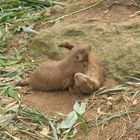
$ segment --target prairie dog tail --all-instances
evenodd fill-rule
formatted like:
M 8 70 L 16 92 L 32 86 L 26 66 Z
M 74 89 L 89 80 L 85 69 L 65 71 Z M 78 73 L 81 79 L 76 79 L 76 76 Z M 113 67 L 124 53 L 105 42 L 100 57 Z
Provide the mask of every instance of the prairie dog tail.
M 29 78 L 22 80 L 17 82 L 15 86 L 24 86 L 29 85 Z

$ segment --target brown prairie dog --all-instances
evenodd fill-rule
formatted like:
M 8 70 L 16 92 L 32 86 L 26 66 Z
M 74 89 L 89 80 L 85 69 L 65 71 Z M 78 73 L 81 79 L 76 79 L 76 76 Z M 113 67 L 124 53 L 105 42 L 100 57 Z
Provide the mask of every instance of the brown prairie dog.
M 72 48 L 67 55 L 63 59 L 59 61 L 55 61 L 45 62 L 43 63 L 39 66 L 37 68 L 33 73 L 29 79 L 26 79 L 20 82 L 19 85 L 23 85 L 29 84 L 33 89 L 38 90 L 44 91 L 55 90 L 62 90 L 67 88 L 73 84 L 73 77 L 75 73 L 79 72 L 83 72 L 85 63 L 85 61 L 90 53 L 91 49 L 92 48 L 88 45 L 89 46 L 76 47 Z
M 102 66 L 101 62 L 99 58 L 96 54 L 91 51 L 91 52 L 88 57 L 86 65 L 85 64 L 83 73 L 79 72 L 74 75 L 74 85 L 73 87 L 76 92 L 79 92 L 83 94 L 91 94 L 93 91 L 97 90 L 101 87 L 103 80 L 103 73 Z M 60 47 L 68 48 L 70 50 L 76 46 L 78 45 L 73 45 L 68 43 L 64 43 L 59 46 Z M 83 46 L 79 44 L 79 47 Z

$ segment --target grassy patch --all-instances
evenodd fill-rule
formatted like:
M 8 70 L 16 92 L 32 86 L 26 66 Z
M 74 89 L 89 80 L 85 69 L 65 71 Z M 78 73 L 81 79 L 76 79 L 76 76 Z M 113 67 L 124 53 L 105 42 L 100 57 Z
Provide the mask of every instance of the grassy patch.
M 39 3 L 37 4 L 32 1 L 16 0 L 6 0 L 0 2 L 0 30 L 0 47 L 2 47 L 6 45 L 6 44 L 13 35 L 13 34 L 18 33 L 21 29 L 22 26 L 28 26 L 32 23 L 37 22 L 46 22 L 48 18 L 43 15 L 47 10 L 49 6 L 53 5 L 50 0 L 46 5 Z

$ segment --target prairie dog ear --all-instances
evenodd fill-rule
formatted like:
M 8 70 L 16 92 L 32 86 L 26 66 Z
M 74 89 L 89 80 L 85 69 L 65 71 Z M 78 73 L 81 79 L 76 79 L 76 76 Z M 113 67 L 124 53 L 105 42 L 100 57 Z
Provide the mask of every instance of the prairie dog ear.
M 74 47 L 74 45 L 67 42 L 61 44 L 57 47 L 61 47 L 66 48 L 70 50 Z

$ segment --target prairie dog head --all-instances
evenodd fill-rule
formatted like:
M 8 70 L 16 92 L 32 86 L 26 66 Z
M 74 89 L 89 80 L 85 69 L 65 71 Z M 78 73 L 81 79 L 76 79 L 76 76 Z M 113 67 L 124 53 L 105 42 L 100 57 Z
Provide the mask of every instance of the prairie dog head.
M 87 44 L 79 44 L 75 46 L 70 50 L 70 51 L 68 55 L 68 57 L 78 62 L 83 62 L 88 61 L 88 57 L 91 51 L 91 46 Z
M 94 89 L 93 88 L 93 82 L 90 78 L 90 77 L 81 73 L 76 73 L 74 76 L 74 81 L 75 81 L 74 85 L 74 89 L 75 89 L 79 92 L 83 94 L 91 94 Z
M 84 86 L 82 87 L 89 87 L 87 88 L 91 89 L 93 85 L 92 82 L 91 80 L 90 82 L 90 77 L 81 73 L 76 73 L 74 76 L 75 86 L 80 87 Z

